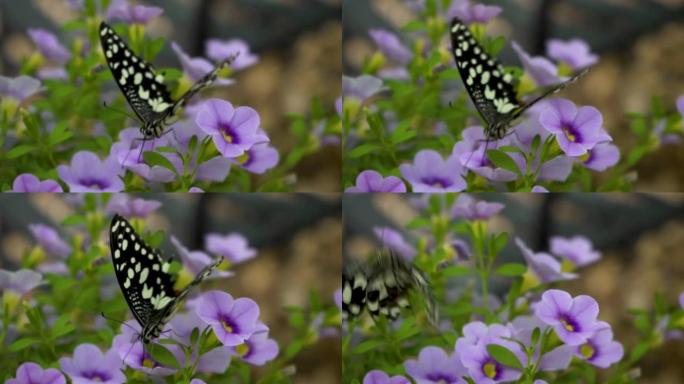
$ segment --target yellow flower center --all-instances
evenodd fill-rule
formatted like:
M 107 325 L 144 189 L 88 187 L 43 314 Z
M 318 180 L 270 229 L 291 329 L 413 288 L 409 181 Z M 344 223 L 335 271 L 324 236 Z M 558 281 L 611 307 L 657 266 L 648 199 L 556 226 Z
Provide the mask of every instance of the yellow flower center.
M 570 127 L 563 125 L 562 129 L 565 135 L 568 139 L 569 141 L 574 142 L 576 141 L 576 137 L 571 131 Z
M 487 362 L 483 367 L 483 371 L 486 376 L 490 378 L 492 378 L 496 377 L 497 372 L 495 363 Z
M 581 355 L 588 359 L 594 356 L 595 352 L 596 352 L 594 348 L 590 343 L 587 343 L 581 346 L 579 351 Z
M 221 322 L 224 329 L 229 333 L 233 333 L 233 327 L 225 321 L 223 321 Z
M 244 152 L 244 153 L 236 158 L 236 159 L 240 164 L 244 164 L 248 162 L 250 158 L 248 152 Z
M 249 344 L 245 343 L 235 347 L 235 351 L 241 356 L 244 356 L 248 354 L 250 350 Z
M 142 363 L 142 366 L 148 368 L 154 368 L 156 364 L 155 363 L 153 360 L 146 358 L 145 358 Z
M 568 331 L 573 332 L 575 331 L 575 327 L 571 324 L 565 319 L 561 319 L 561 323 L 562 323 L 564 328 Z

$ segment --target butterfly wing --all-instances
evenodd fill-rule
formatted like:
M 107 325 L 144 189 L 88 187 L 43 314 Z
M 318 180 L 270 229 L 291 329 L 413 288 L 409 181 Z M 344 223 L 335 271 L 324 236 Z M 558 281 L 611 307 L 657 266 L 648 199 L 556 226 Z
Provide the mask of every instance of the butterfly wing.
M 152 66 L 134 53 L 113 29 L 103 21 L 100 25 L 100 42 L 108 65 L 115 81 L 121 90 L 133 110 L 142 122 L 146 123 L 164 118 L 173 108 L 174 103 L 166 86 L 163 81 L 163 75 L 157 74 Z
M 160 310 L 175 300 L 176 295 L 173 289 L 174 278 L 168 271 L 170 264 L 162 259 L 158 250 L 151 247 L 138 235 L 128 221 L 119 215 L 114 215 L 110 227 L 110 250 L 117 280 L 124 296 L 134 316 L 143 329 L 155 312 Z
M 452 53 L 465 87 L 476 108 L 489 127 L 493 126 L 502 121 L 511 120 L 513 114 L 521 105 L 517 98 L 515 90 L 512 84 L 513 77 L 509 74 L 505 73 L 502 66 L 497 60 L 486 53 L 473 36 L 467 26 L 455 17 L 451 24 Z
M 362 312 L 366 304 L 366 290 L 368 282 L 366 272 L 362 265 L 354 262 L 347 262 L 344 267 L 342 278 L 342 309 L 343 319 L 358 317 Z

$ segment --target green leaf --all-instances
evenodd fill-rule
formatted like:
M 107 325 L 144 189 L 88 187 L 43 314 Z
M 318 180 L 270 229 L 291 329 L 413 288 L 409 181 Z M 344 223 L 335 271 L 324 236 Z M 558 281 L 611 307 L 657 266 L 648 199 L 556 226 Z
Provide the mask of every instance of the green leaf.
M 522 275 L 526 272 L 527 268 L 525 265 L 518 263 L 509 263 L 501 265 L 495 272 L 496 273 L 503 276 L 513 277 Z
M 355 148 L 349 152 L 349 157 L 354 158 L 358 158 L 363 156 L 369 153 L 380 150 L 381 148 L 379 145 L 371 143 L 365 143 Z
M 496 255 L 499 254 L 508 242 L 509 237 L 507 233 L 505 232 L 501 232 L 495 236 L 491 245 L 491 250 L 492 254 Z
M 445 268 L 441 271 L 444 277 L 457 277 L 467 275 L 471 273 L 470 269 L 464 266 L 458 265 L 453 265 L 446 268 Z
M 22 156 L 35 150 L 36 148 L 35 146 L 27 144 L 22 144 L 24 145 L 20 145 L 16 146 L 9 151 L 7 152 L 6 157 L 9 159 L 14 159 Z
M 416 131 L 411 125 L 409 121 L 405 121 L 397 125 L 395 129 L 390 136 L 390 140 L 392 144 L 398 144 L 409 140 L 416 136 Z
M 151 343 L 146 346 L 146 350 L 148 351 L 154 360 L 158 362 L 162 365 L 173 368 L 179 368 L 178 362 L 173 354 L 167 349 L 160 345 Z
M 70 318 L 68 314 L 63 314 L 56 320 L 51 330 L 51 339 L 55 339 L 65 335 L 71 332 L 75 329 L 74 325 L 70 323 Z
M 36 338 L 30 337 L 25 337 L 27 338 L 22 338 L 15 341 L 9 346 L 9 350 L 13 352 L 16 352 L 22 350 L 35 344 L 40 342 L 40 340 Z
M 48 142 L 50 146 L 54 146 L 60 143 L 65 141 L 73 136 L 73 132 L 69 130 L 68 124 L 64 121 L 57 124 L 50 134 L 48 138 Z
M 515 368 L 519 369 L 523 368 L 520 362 L 514 353 L 509 350 L 501 345 L 493 344 L 488 344 L 487 349 L 488 353 L 498 362 L 504 365 Z
M 153 166 L 157 165 L 170 170 L 177 175 L 176 169 L 172 163 L 164 156 L 159 153 L 151 151 L 147 151 L 143 153 L 143 157 L 145 161 L 149 166 Z
M 353 354 L 362 354 L 386 345 L 386 344 L 383 340 L 371 339 L 360 343 L 360 344 L 353 348 L 352 351 Z
M 517 165 L 513 159 L 506 153 L 500 150 L 495 149 L 487 150 L 487 157 L 496 167 L 511 171 L 519 175 L 520 171 Z

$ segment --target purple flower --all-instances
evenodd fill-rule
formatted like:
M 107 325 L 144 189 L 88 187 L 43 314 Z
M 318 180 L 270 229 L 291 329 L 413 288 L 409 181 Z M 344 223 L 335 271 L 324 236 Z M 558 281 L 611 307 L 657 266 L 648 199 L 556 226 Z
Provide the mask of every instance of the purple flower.
M 622 359 L 624 352 L 623 346 L 620 343 L 613 340 L 613 332 L 608 323 L 603 322 L 599 322 L 601 329 L 597 330 L 593 336 L 589 337 L 585 343 L 576 347 L 575 351 L 575 355 L 593 365 L 602 368 L 606 368 Z
M 620 150 L 614 145 L 607 142 L 598 142 L 593 148 L 589 150 L 589 156 L 583 163 L 584 167 L 597 171 L 603 171 L 617 164 L 620 158 Z
M 250 247 L 246 238 L 242 235 L 238 233 L 231 233 L 226 235 L 222 235 L 217 233 L 210 233 L 205 236 L 205 247 L 209 252 L 226 257 L 231 263 L 236 264 L 249 260 L 255 257 L 257 253 L 255 249 Z
M 423 348 L 420 352 L 417 360 L 411 359 L 404 362 L 404 366 L 408 375 L 412 377 L 418 384 L 464 384 L 467 382 L 461 377 L 466 375 L 465 369 L 461 363 L 456 353 L 448 354 L 440 348 L 432 346 L 428 346 Z
M 223 346 L 219 346 L 201 355 L 198 362 L 197 371 L 201 373 L 214 373 L 221 374 L 225 372 L 230 364 L 231 360 L 231 354 L 232 352 L 230 347 Z M 193 362 L 195 357 L 196 356 L 192 356 Z
M 532 187 L 531 192 L 536 193 L 549 193 L 549 190 L 544 187 L 539 185 L 536 185 Z
M 252 365 L 261 366 L 267 362 L 272 360 L 279 354 L 279 347 L 276 341 L 268 337 L 268 329 L 265 325 L 261 324 L 260 330 L 254 333 L 242 344 L 232 347 L 233 354 L 238 356 L 244 361 Z
M 64 80 L 68 79 L 68 75 L 65 69 L 61 67 L 46 67 L 39 70 L 37 74 L 39 78 L 44 80 L 47 79 L 53 79 Z
M 234 62 L 231 63 L 231 67 L 236 70 L 244 69 L 257 63 L 259 59 L 258 55 L 256 55 L 250 52 L 250 48 L 247 42 L 241 39 L 222 40 L 218 39 L 210 39 L 206 41 L 206 53 L 209 58 L 215 61 L 219 62 L 223 61 L 236 54 L 238 54 Z
M 456 156 L 451 156 L 444 160 L 435 150 L 422 150 L 415 155 L 414 164 L 404 164 L 400 165 L 400 170 L 401 174 L 412 186 L 412 192 L 457 192 L 461 191 L 467 187 L 466 182 L 461 175 L 462 169 L 460 162 Z
M 11 291 L 21 296 L 27 293 L 36 287 L 44 283 L 41 274 L 32 270 L 27 269 L 23 269 L 14 272 L 0 269 L 0 291 Z
M 101 382 L 111 384 L 126 383 L 126 377 L 121 370 L 122 366 L 121 361 L 115 350 L 110 348 L 104 355 L 98 347 L 92 344 L 84 343 L 75 348 L 73 358 L 64 357 L 59 360 L 61 368 L 71 379 L 73 384 L 86 384 L 94 382 Z
M 123 363 L 136 370 L 155 376 L 166 376 L 174 373 L 176 369 L 164 366 L 152 358 L 150 354 L 146 350 L 139 338 L 141 330 L 140 325 L 135 321 L 130 320 L 122 324 L 121 329 L 121 333 L 114 338 L 112 344 L 113 350 L 116 350 L 118 356 Z M 164 345 L 173 355 L 179 363 L 184 362 L 184 355 L 181 350 L 177 345 L 168 345 Z M 166 333 L 171 330 L 168 323 L 163 332 Z
M 71 246 L 61 239 L 57 231 L 52 227 L 42 224 L 30 224 L 29 229 L 33 236 L 42 248 L 49 254 L 65 259 L 70 255 L 72 250 Z
M 402 234 L 398 231 L 388 227 L 379 227 L 377 226 L 372 229 L 379 240 L 380 240 L 384 247 L 396 252 L 406 260 L 411 261 L 416 257 L 417 251 L 414 246 L 405 240 Z
M 463 218 L 467 220 L 487 220 L 502 211 L 505 206 L 503 204 L 495 202 L 479 201 L 467 194 L 460 194 L 451 209 L 451 218 Z
M 159 16 L 163 13 L 163 9 L 158 7 L 151 7 L 140 5 L 131 5 L 128 0 L 113 0 L 110 5 L 107 11 L 107 20 L 113 20 L 117 19 L 130 24 L 146 24 L 151 19 Z
M 590 106 L 585 106 L 578 108 L 570 101 L 566 99 L 555 99 L 548 102 L 550 107 L 544 110 L 540 115 L 539 120 L 544 127 L 556 136 L 557 141 L 562 150 L 569 156 L 574 157 L 584 155 L 600 141 L 602 132 L 601 127 L 603 120 L 601 113 L 594 107 Z
M 211 99 L 203 103 L 202 109 L 198 112 L 196 120 L 197 125 L 206 133 L 212 137 L 214 143 L 219 151 L 224 157 L 231 158 L 239 157 L 256 144 L 270 141 L 267 137 L 259 131 L 260 118 L 257 112 L 253 109 L 249 107 L 240 107 L 234 108 L 232 104 L 224 100 L 218 99 Z
M 206 323 L 211 325 L 217 338 L 226 346 L 236 346 L 242 344 L 255 332 L 259 330 L 258 327 L 259 308 L 256 302 L 248 298 L 242 298 L 234 299 L 230 294 L 219 291 L 209 291 L 201 296 L 200 302 L 196 310 L 199 317 Z
M 684 95 L 680 96 L 679 96 L 676 101 L 676 106 L 679 113 L 684 117 Z
M 391 377 L 390 378 L 388 374 L 381 370 L 371 370 L 365 375 L 363 380 L 363 384 L 410 384 L 410 381 L 403 376 L 397 375 Z
M 368 75 L 364 75 L 357 77 L 349 77 L 343 75 L 342 84 L 342 90 L 343 96 L 357 99 L 362 103 L 379 92 L 383 89 L 383 81 L 379 78 Z
M 602 328 L 602 323 L 597 320 L 599 309 L 598 303 L 592 297 L 585 295 L 580 295 L 574 298 L 568 293 L 561 290 L 551 289 L 546 291 L 542 294 L 541 301 L 535 306 L 534 311 L 535 315 L 546 324 L 552 326 L 559 338 L 565 343 L 569 345 L 580 345 L 586 343 L 595 333 L 598 329 Z
M 201 331 L 205 326 L 194 310 L 183 313 L 179 313 L 173 316 L 169 322 L 169 326 L 172 331 L 171 333 L 171 337 L 176 340 L 187 346 L 190 346 L 190 338 L 193 330 L 197 328 Z
M 551 252 L 555 255 L 571 261 L 575 265 L 579 267 L 588 265 L 599 260 L 601 256 L 600 252 L 594 250 L 589 239 L 583 236 L 575 236 L 571 238 L 566 238 L 558 236 L 555 236 L 550 239 L 550 244 Z
M 684 309 L 684 292 L 682 292 L 679 297 L 679 304 L 682 309 Z
M 119 176 L 121 171 L 120 166 L 113 157 L 109 157 L 103 161 L 98 158 L 97 155 L 89 151 L 80 151 L 73 155 L 70 165 L 61 165 L 56 168 L 59 176 L 69 187 L 70 192 L 118 192 L 124 189 L 124 185 Z
M 198 57 L 192 58 L 175 42 L 171 43 L 172 48 L 180 60 L 184 73 L 194 82 L 198 81 L 215 68 L 213 64 L 204 58 Z M 223 85 L 228 85 L 233 84 L 234 80 L 217 78 L 214 84 Z
M 516 237 L 515 241 L 523 256 L 528 265 L 529 270 L 543 283 L 573 279 L 577 277 L 577 275 L 572 273 L 566 273 L 561 271 L 561 266 L 560 262 L 545 252 L 535 253 L 530 249 L 526 245 L 522 240 Z
M 15 78 L 11 78 L 3 76 L 0 76 L 0 95 L 17 100 L 18 102 L 22 102 L 40 90 L 41 85 L 40 81 L 29 76 L 23 75 Z
M 472 255 L 471 249 L 467 242 L 463 240 L 459 239 L 455 239 L 450 242 L 451 247 L 455 250 L 458 261 L 466 261 L 470 259 Z
M 259 143 L 254 145 L 238 158 L 236 160 L 240 167 L 252 173 L 261 174 L 274 167 L 279 163 L 279 154 L 277 150 L 266 143 Z
M 469 0 L 455 0 L 449 8 L 447 12 L 447 17 L 449 21 L 455 17 L 467 24 L 478 23 L 486 23 L 491 19 L 501 13 L 502 8 L 498 6 L 490 6 L 477 3 L 472 5 Z
M 193 276 L 196 275 L 206 267 L 215 261 L 207 254 L 201 251 L 190 251 L 180 243 L 180 242 L 173 234 L 170 239 L 176 250 L 180 258 L 184 268 L 186 268 Z M 235 275 L 231 272 L 227 271 L 216 270 L 207 278 L 216 278 L 229 277 Z
M 44 369 L 39 365 L 32 362 L 26 362 L 19 366 L 16 372 L 16 377 L 5 381 L 5 384 L 66 384 L 66 380 L 59 370 L 52 368 Z
M 402 65 L 409 63 L 413 55 L 411 51 L 403 45 L 397 35 L 389 31 L 382 29 L 372 29 L 368 32 L 371 38 L 386 57 Z
M 385 179 L 379 172 L 372 170 L 364 170 L 356 178 L 356 183 L 354 186 L 346 188 L 345 192 L 352 193 L 377 192 L 398 193 L 402 193 L 406 192 L 406 187 L 402 180 L 395 176 L 389 176 Z
M 140 198 L 136 198 L 126 194 L 117 194 L 112 196 L 107 205 L 106 212 L 110 214 L 116 213 L 129 218 L 134 217 L 144 218 L 156 210 L 162 205 L 161 202 L 154 200 L 147 200 Z
M 546 44 L 547 54 L 549 57 L 567 64 L 574 70 L 578 70 L 595 64 L 598 60 L 598 56 L 591 53 L 589 45 L 584 40 L 578 39 L 573 39 L 565 41 L 558 39 L 549 39 Z
M 167 168 L 157 165 L 150 167 L 144 160 L 142 153 L 149 151 L 153 151 L 157 146 L 167 146 L 168 142 L 168 135 L 152 140 L 140 140 L 140 134 L 138 128 L 129 128 L 122 130 L 119 134 L 120 141 L 114 143 L 110 149 L 110 157 L 116 159 L 119 164 L 129 169 L 136 174 L 150 181 L 164 183 L 175 180 L 175 176 L 174 172 Z M 163 153 L 163 155 L 173 163 L 172 153 Z M 178 167 L 181 165 L 173 164 Z M 122 168 L 119 165 L 118 169 Z
M 202 380 L 197 378 L 193 378 L 190 382 L 190 384 L 205 384 L 207 383 Z M 537 384 L 536 382 L 535 384 Z
M 477 174 L 494 181 L 504 182 L 516 180 L 517 176 L 514 172 L 499 168 L 495 168 L 486 156 L 485 149 L 494 149 L 505 145 L 509 145 L 511 140 L 507 138 L 487 143 L 485 138 L 484 129 L 480 126 L 472 126 L 465 129 L 462 133 L 462 140 L 456 142 L 452 150 L 452 156 L 456 156 L 462 165 Z
M 343 289 L 339 288 L 334 292 L 334 301 L 337 307 L 341 310 L 342 308 L 342 290 Z M 684 297 L 684 293 L 683 292 L 682 297 Z
M 503 365 L 497 362 L 494 358 L 490 356 L 486 345 L 493 344 L 501 345 L 515 354 L 521 362 L 526 359 L 524 353 L 518 344 L 508 340 L 513 337 L 511 330 L 507 327 L 500 324 L 487 325 L 481 322 L 472 322 L 463 326 L 463 336 L 456 341 L 455 351 L 458 356 L 460 356 L 460 361 L 467 370 L 472 379 L 477 383 L 490 383 L 503 382 L 515 380 L 521 375 L 520 371 Z
M 203 191 L 201 188 L 193 186 L 188 191 L 188 192 L 193 193 L 204 193 L 204 189 Z
M 48 179 L 41 181 L 34 175 L 29 173 L 23 173 L 16 177 L 13 183 L 13 187 L 12 192 L 63 192 L 62 187 L 55 181 L 51 179 Z
M 512 47 L 517 54 L 525 70 L 535 82 L 539 86 L 547 86 L 559 83 L 561 80 L 558 75 L 558 70 L 556 66 L 546 58 L 540 56 L 536 57 L 532 57 L 519 46 L 516 42 L 512 42 Z
M 29 36 L 43 56 L 49 60 L 55 61 L 60 64 L 63 64 L 70 59 L 70 52 L 60 44 L 56 36 L 52 33 L 43 29 L 29 29 L 28 32 Z

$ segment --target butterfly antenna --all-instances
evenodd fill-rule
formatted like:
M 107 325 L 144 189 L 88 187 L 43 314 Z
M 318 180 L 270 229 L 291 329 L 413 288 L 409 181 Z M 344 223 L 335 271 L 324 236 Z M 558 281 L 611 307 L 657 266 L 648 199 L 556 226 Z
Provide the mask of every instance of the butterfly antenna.
M 115 323 L 124 325 L 128 327 L 137 332 L 137 329 L 123 321 L 109 317 L 104 314 L 104 312 L 101 312 L 101 316 L 107 320 L 115 322 Z
M 103 107 L 118 113 L 123 115 L 127 117 L 135 120 L 137 118 L 136 117 L 125 111 L 109 106 L 106 101 L 103 101 Z
M 136 161 L 140 162 L 142 158 L 142 154 L 144 150 L 144 146 L 147 139 L 146 137 L 143 137 L 138 158 L 138 160 Z

